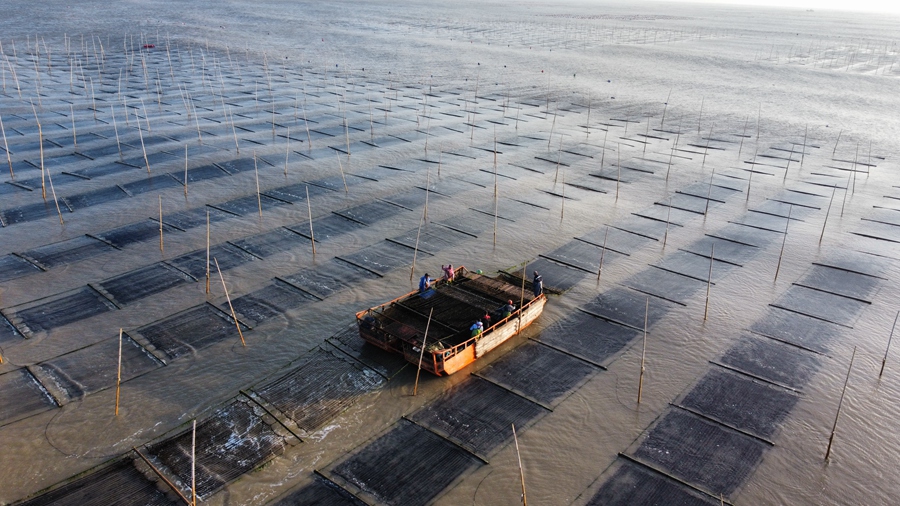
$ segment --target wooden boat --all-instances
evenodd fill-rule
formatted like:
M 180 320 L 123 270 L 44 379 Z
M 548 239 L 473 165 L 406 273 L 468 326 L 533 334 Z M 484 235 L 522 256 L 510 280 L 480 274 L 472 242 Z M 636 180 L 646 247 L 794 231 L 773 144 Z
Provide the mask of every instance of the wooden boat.
M 414 291 L 384 304 L 356 313 L 360 337 L 379 348 L 403 355 L 407 361 L 417 365 L 438 376 L 453 374 L 484 355 L 524 329 L 542 313 L 546 300 L 544 294 L 534 298 L 532 293 L 524 293 L 524 287 L 514 285 L 500 278 L 492 278 L 458 267 L 453 282 L 437 281 L 432 288 L 422 293 Z M 479 321 L 485 322 L 482 333 L 472 337 L 471 325 Z M 504 318 L 501 310 L 511 300 L 516 308 L 510 315 Z M 487 321 L 484 315 L 491 315 Z M 425 341 L 424 353 L 421 347 Z

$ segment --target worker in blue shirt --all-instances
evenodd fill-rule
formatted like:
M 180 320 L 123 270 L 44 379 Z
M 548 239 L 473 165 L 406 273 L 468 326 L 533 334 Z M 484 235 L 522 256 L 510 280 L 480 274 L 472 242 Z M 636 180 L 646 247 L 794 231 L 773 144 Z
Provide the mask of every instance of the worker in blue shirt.
M 426 273 L 420 278 L 419 287 L 419 293 L 423 293 L 429 289 L 435 281 L 428 275 L 430 274 Z

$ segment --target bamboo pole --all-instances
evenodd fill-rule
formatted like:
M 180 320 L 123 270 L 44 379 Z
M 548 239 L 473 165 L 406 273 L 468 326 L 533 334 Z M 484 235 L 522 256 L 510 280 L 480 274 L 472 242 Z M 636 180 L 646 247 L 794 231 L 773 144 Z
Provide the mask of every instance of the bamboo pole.
M 789 223 L 791 218 L 793 204 L 790 204 L 789 208 L 789 212 L 786 223 L 785 228 L 781 249 L 776 269 L 775 277 L 773 281 L 777 281 L 777 279 L 779 272 L 785 246 Z
M 832 205 L 836 189 L 836 184 L 833 188 L 832 194 L 823 224 L 822 230 L 820 235 L 819 244 L 820 246 L 823 239 L 828 217 L 829 217 L 831 206 Z M 845 190 L 845 197 L 846 195 L 846 188 Z
M 837 138 L 836 141 L 835 145 L 833 149 L 832 157 L 834 157 L 836 152 L 836 149 L 840 140 L 842 133 L 842 129 L 841 129 Z
M 704 216 L 704 220 L 708 215 L 708 211 L 711 194 L 711 190 L 715 174 L 715 167 L 713 167 L 710 178 L 706 200 L 705 207 Z
M 116 389 L 115 412 L 115 416 L 118 416 L 119 408 L 120 392 L 121 374 L 122 354 L 122 350 L 123 330 L 124 329 L 120 328 L 119 336 L 118 357 L 117 376 Z
M 312 248 L 313 256 L 315 260 L 316 251 L 314 235 L 312 218 L 311 211 L 311 206 L 308 189 L 308 184 L 306 187 L 306 198 L 308 206 L 308 212 L 310 232 L 310 236 Z
M 563 168 L 562 184 L 561 203 L 561 209 L 560 222 L 562 222 L 564 218 L 565 203 L 566 199 L 565 194 L 565 186 L 566 172 Z
M 186 199 L 188 196 L 188 146 L 189 145 L 185 144 L 185 161 L 184 184 L 184 195 Z
M 590 118 L 592 101 L 592 97 L 589 95 L 587 119 L 586 124 L 586 136 L 589 136 L 590 132 Z M 508 99 L 508 93 L 509 91 L 507 87 L 507 89 L 507 101 Z M 663 119 L 664 121 L 664 117 L 665 113 L 663 113 Z M 505 110 L 504 112 L 504 118 L 505 116 Z
M 665 104 L 664 103 L 664 108 L 661 119 L 660 128 L 661 130 L 664 126 L 664 122 L 668 105 L 668 104 L 670 100 L 672 90 L 670 88 Z
M 414 250 L 414 255 L 411 268 L 410 277 L 410 282 L 412 282 L 414 278 L 415 273 L 415 269 L 417 257 L 418 247 L 420 236 L 421 230 L 425 220 L 424 215 L 420 222 L 418 228 L 417 233 Z
M 760 134 L 761 112 L 761 102 L 759 105 L 758 111 L 757 130 L 756 140 L 758 143 Z
M 520 299 L 518 320 L 519 320 L 519 329 L 521 332 L 521 322 L 523 314 L 522 308 L 524 307 L 525 285 L 527 274 L 527 269 L 528 265 L 526 261 L 523 267 L 522 274 L 522 279 Z
M 803 152 L 801 153 L 801 157 L 800 168 L 802 169 L 804 163 L 806 146 L 807 145 L 808 129 L 808 122 L 805 127 L 804 139 L 803 144 Z
M 676 143 L 677 141 L 673 139 L 673 145 L 671 149 L 670 147 L 670 153 L 669 162 L 668 160 L 666 175 L 665 180 L 666 184 L 668 181 L 673 159 L 674 154 L 676 147 Z M 676 132 L 676 140 L 678 134 Z
M 346 141 L 348 159 L 349 159 L 351 150 L 350 150 L 349 127 L 346 118 L 346 110 L 345 112 L 344 125 Z M 427 153 L 427 130 L 426 132 L 426 138 L 425 149 Z
M 219 276 L 222 283 L 231 313 L 236 325 L 241 341 L 243 346 L 247 346 L 246 345 L 240 326 L 240 322 L 238 320 L 229 296 L 225 282 L 217 261 L 214 257 L 215 266 L 216 265 Z
M 416 377 L 414 385 L 414 389 L 413 396 L 417 396 L 417 387 L 420 375 L 421 369 L 427 338 L 428 333 L 433 312 L 433 306 L 430 310 L 422 343 L 420 353 Z
M 168 487 L 180 497 L 187 505 L 191 506 L 193 503 L 187 498 L 183 494 L 180 489 L 175 486 L 156 466 L 135 447 L 131 448 L 154 472 L 158 476 L 166 483 Z
M 619 191 L 621 174 L 620 153 L 621 147 L 620 143 L 617 143 L 617 173 L 616 188 L 616 192 L 615 201 L 617 202 L 619 195 Z
M 13 167 L 9 150 L 7 138 L 5 133 L 5 129 L 3 125 L 2 119 L 2 115 L 0 115 L 0 133 L 1 131 L 4 143 L 4 150 L 5 150 L 11 177 L 11 180 L 15 178 Z
M 789 166 L 793 156 L 795 147 L 792 142 L 791 150 L 786 164 L 785 171 L 783 178 L 783 183 L 786 182 L 786 178 L 788 174 L 789 170 Z
M 160 239 L 159 241 L 160 251 L 164 253 L 163 230 L 162 206 L 161 201 L 161 195 L 158 196 L 159 202 L 159 231 Z
M 51 194 L 53 198 L 58 215 L 59 219 L 60 225 L 64 225 L 64 222 L 59 205 L 58 199 L 57 198 L 52 180 L 49 169 L 47 171 L 48 180 L 50 185 L 51 190 Z
M 603 262 L 605 254 L 608 235 L 609 230 L 610 226 L 607 226 L 606 231 L 604 236 L 604 240 L 601 252 L 597 278 L 598 284 L 600 281 L 602 270 Z
M 141 127 L 139 117 L 137 120 L 137 124 L 142 151 L 148 174 L 150 174 L 150 167 L 145 146 L 143 139 L 142 133 L 142 129 Z M 127 109 L 126 111 L 126 118 L 127 116 Z
M 706 321 L 708 316 L 708 311 L 710 296 L 711 282 L 711 278 L 714 260 L 714 242 L 711 246 L 710 265 L 708 275 L 706 295 L 704 317 L 704 321 Z
M 74 110 L 74 106 L 70 104 L 70 109 L 72 116 L 72 122 L 73 130 L 72 128 L 73 138 L 73 143 L 75 148 L 77 148 L 77 138 L 76 127 Z
M 336 156 L 339 163 L 340 175 L 341 173 L 342 180 L 345 190 L 345 194 L 349 195 L 349 191 L 348 187 L 340 159 L 339 154 L 335 151 Z
M 285 159 L 284 170 L 284 175 L 287 176 L 287 172 L 288 162 L 290 150 L 290 128 L 288 125 L 287 130 L 286 153 Z
M 37 124 L 39 132 L 40 163 L 41 175 L 41 182 L 42 198 L 46 201 L 46 191 L 44 178 L 45 178 L 44 156 L 43 145 L 43 137 L 41 124 L 40 124 L 39 119 Z M 31 107 L 34 109 L 33 102 Z M 35 116 L 37 120 L 36 111 Z
M 560 140 L 558 150 L 558 157 L 554 179 L 554 184 L 555 186 L 558 181 L 558 179 L 561 161 L 561 153 L 562 135 L 560 135 Z M 495 152 L 496 150 L 496 137 L 495 139 Z
M 604 168 L 605 155 L 607 139 L 609 131 L 609 126 L 604 131 L 604 139 L 601 151 L 601 155 L 600 168 L 599 174 L 603 175 L 602 174 L 603 166 Z
M 230 114 L 231 118 L 231 123 L 233 135 L 234 143 L 235 141 L 236 151 L 239 156 L 240 152 L 238 138 L 237 140 L 235 125 L 233 115 L 233 110 Z
M 192 96 L 188 92 L 188 100 L 191 106 L 194 110 L 194 114 L 195 124 L 197 129 L 198 135 L 198 143 L 202 145 L 202 136 L 200 127 L 199 122 L 199 116 L 196 111 L 196 108 L 193 102 Z
M 191 502 L 192 506 L 196 506 L 197 495 L 196 488 L 196 419 L 194 419 L 192 426 L 192 437 L 191 460 Z
M 428 217 L 427 218 L 428 212 L 428 204 L 430 192 L 430 167 L 428 167 L 426 171 L 426 176 L 425 195 L 424 206 L 423 219 L 427 221 Z
M 149 120 L 149 115 L 147 112 L 143 99 L 141 97 L 141 107 L 143 111 L 145 116 L 144 117 L 146 124 L 147 124 L 148 134 L 151 134 L 152 132 Z M 139 117 L 138 119 L 138 123 L 140 124 Z
M 637 403 L 640 404 L 642 396 L 643 377 L 645 370 L 645 353 L 646 349 L 647 327 L 648 318 L 649 310 L 649 296 L 646 300 L 645 313 L 644 329 L 643 334 L 642 351 L 640 372 L 639 379 L 639 387 L 638 394 Z
M 887 346 L 879 374 L 880 379 L 883 373 L 888 355 L 892 339 L 893 334 L 896 327 L 897 322 L 900 317 L 900 311 L 895 318 L 889 338 Z
M 207 231 L 206 238 L 206 293 L 209 294 L 210 292 L 210 216 L 209 209 L 207 206 L 206 213 L 206 227 Z
M 512 432 L 513 432 L 518 464 L 520 475 L 520 479 L 522 491 L 522 502 L 523 506 L 527 506 L 527 500 L 525 482 L 524 472 L 522 464 L 520 452 L 518 443 L 517 436 L 514 424 L 512 424 Z
M 749 115 L 745 117 L 745 121 L 743 129 L 739 146 L 738 159 L 740 160 L 744 138 L 746 138 L 746 132 L 747 124 L 749 119 Z
M 830 456 L 832 446 L 839 417 L 841 413 L 844 397 L 849 380 L 856 351 L 855 345 L 854 348 L 847 374 L 840 398 L 835 420 L 832 428 L 827 447 L 825 457 L 825 461 L 827 462 Z
M 117 149 L 119 154 L 120 162 L 123 158 L 122 154 L 120 141 L 118 133 L 116 120 L 115 118 L 114 109 L 111 104 L 111 114 L 114 126 L 114 130 L 116 138 L 117 145 Z
M 701 129 L 702 116 L 703 108 L 705 97 L 701 97 L 700 112 L 699 110 L 698 121 L 698 127 L 697 132 L 699 136 Z
M 308 123 L 307 117 L 305 109 L 305 102 L 304 100 L 304 104 L 302 107 L 303 113 L 303 117 L 305 125 L 307 135 L 308 143 L 308 151 L 311 151 L 311 138 Z
M 662 248 L 664 251 L 667 241 L 667 239 L 670 222 L 671 206 L 671 198 L 670 196 L 667 208 L 666 229 L 665 227 L 664 238 Z
M 498 177 L 496 159 L 496 145 L 495 143 L 494 154 L 494 190 L 493 194 L 494 206 L 493 239 L 493 246 L 496 247 L 497 233 L 498 209 Z
M 748 183 L 747 194 L 745 202 L 749 202 L 750 193 L 752 185 L 752 177 L 755 170 L 755 166 L 758 148 L 755 148 L 754 153 L 753 161 L 751 165 L 750 174 L 748 178 Z
M 253 153 L 254 164 L 255 178 L 258 207 L 259 217 L 261 221 L 262 218 L 261 198 L 260 191 L 259 181 L 258 174 L 258 167 L 257 158 L 255 149 Z

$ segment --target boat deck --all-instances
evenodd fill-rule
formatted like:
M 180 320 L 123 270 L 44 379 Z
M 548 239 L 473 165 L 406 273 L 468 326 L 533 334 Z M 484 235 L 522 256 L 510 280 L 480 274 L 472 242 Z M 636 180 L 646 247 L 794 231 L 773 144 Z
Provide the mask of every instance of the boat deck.
M 433 310 L 426 346 L 429 351 L 457 345 L 470 338 L 470 326 L 490 313 L 492 322 L 496 323 L 502 319 L 497 310 L 512 299 L 517 308 L 522 297 L 522 289 L 504 281 L 472 273 L 459 276 L 453 283 L 439 282 L 431 289 L 421 294 L 415 293 L 385 305 L 383 311 L 374 316 L 383 329 L 411 344 L 420 345 L 428 322 L 428 315 Z M 532 300 L 534 295 L 526 293 L 525 302 Z

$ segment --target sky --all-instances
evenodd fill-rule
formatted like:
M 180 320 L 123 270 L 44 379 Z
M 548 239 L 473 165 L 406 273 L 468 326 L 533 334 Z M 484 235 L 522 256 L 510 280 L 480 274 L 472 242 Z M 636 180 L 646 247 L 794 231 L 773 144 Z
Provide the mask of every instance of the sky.
M 686 0 L 691 2 L 702 3 L 712 3 L 767 6 L 821 10 L 832 10 L 878 12 L 900 14 L 900 1 L 896 0 Z M 663 0 L 667 1 L 686 1 L 684 0 Z

